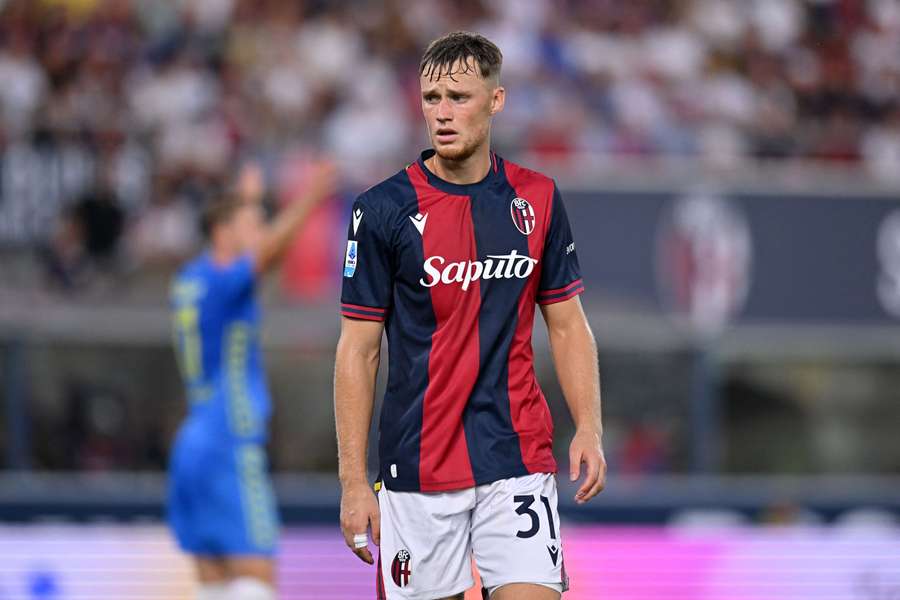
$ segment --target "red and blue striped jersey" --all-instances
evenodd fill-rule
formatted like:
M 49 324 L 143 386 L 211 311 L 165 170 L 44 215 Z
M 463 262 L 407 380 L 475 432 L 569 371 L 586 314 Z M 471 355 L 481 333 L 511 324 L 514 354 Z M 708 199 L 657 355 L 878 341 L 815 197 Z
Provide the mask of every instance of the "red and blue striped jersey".
M 380 477 L 387 488 L 402 491 L 440 491 L 461 489 L 536 472 L 555 472 L 550 411 L 534 374 L 532 339 L 535 305 L 564 301 L 584 291 L 571 231 L 558 190 L 551 179 L 491 154 L 492 168 L 480 183 L 460 185 L 441 180 L 423 164 L 435 151 L 429 150 L 405 169 L 359 196 L 353 206 L 344 266 L 341 313 L 348 318 L 384 321 L 388 340 L 389 375 L 381 413 L 379 443 Z

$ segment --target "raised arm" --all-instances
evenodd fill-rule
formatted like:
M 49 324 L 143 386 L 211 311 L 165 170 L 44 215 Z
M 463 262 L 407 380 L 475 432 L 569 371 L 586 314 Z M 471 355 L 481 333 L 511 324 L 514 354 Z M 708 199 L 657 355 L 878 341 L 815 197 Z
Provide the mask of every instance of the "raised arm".
M 313 208 L 333 194 L 335 189 L 335 168 L 332 163 L 326 162 L 316 166 L 311 176 L 309 184 L 300 196 L 294 199 L 278 213 L 274 220 L 264 231 L 253 253 L 255 269 L 259 273 L 265 272 L 276 266 L 299 229 L 307 219 Z M 257 167 L 251 167 L 250 173 L 242 172 L 239 184 L 242 197 L 252 201 L 256 184 L 252 179 L 257 178 L 261 183 L 261 174 Z
M 582 463 L 586 465 L 586 475 L 574 498 L 580 504 L 587 502 L 602 490 L 605 484 L 606 466 L 601 443 L 602 431 L 599 373 L 596 344 L 582 307 L 579 297 L 575 296 L 568 300 L 542 306 L 542 312 L 547 326 L 555 369 L 568 407 L 576 427 L 576 432 L 569 448 L 570 468 L 570 480 L 578 480 Z
M 378 321 L 360 320 L 342 317 L 341 333 L 336 352 L 334 387 L 334 402 L 339 460 L 339 476 L 342 489 L 341 512 L 341 526 L 346 543 L 361 559 L 370 564 L 374 562 L 367 546 L 358 547 L 353 537 L 363 535 L 370 527 L 374 544 L 380 544 L 380 515 L 376 499 L 367 479 L 367 456 L 368 436 L 373 410 L 376 374 L 379 366 L 383 323 Z

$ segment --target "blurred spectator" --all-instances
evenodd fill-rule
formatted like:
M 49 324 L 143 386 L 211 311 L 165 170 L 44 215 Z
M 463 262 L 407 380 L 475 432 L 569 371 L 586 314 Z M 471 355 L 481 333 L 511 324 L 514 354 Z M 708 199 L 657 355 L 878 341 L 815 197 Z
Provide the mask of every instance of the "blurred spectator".
M 43 251 L 47 271 L 52 283 L 67 291 L 76 290 L 88 282 L 97 270 L 112 270 L 116 265 L 117 251 L 124 225 L 124 215 L 115 196 L 107 189 L 99 187 L 88 192 L 63 211 L 54 233 Z
M 84 232 L 84 243 L 87 254 L 99 261 L 108 261 L 114 257 L 123 229 L 123 214 L 116 198 L 109 189 L 97 188 L 82 197 L 75 205 L 75 210 Z
M 84 225 L 73 206 L 63 212 L 55 231 L 46 247 L 42 251 L 50 285 L 67 291 L 71 291 L 79 288 L 88 280 L 90 264 L 87 255 Z
M 871 128 L 864 134 L 862 142 L 862 153 L 868 168 L 873 174 L 885 180 L 900 184 L 900 104 L 897 105 L 883 125 Z
M 174 264 L 183 260 L 197 243 L 197 222 L 190 204 L 182 196 L 173 196 L 158 199 L 150 204 L 134 226 L 129 239 L 134 256 L 141 262 L 154 264 Z
M 33 117 L 43 99 L 47 83 L 41 64 L 35 60 L 31 40 L 25 30 L 13 30 L 5 34 L 0 52 L 0 81 L 4 82 L 0 89 L 0 102 L 2 106 L 3 127 L 9 137 L 14 137 L 18 134 L 24 134 L 31 128 Z

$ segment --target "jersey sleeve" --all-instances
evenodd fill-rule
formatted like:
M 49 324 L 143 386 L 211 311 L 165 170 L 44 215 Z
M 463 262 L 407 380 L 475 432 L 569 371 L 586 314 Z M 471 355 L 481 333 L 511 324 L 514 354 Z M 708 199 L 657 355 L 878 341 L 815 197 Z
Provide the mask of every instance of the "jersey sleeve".
M 539 304 L 546 305 L 567 300 L 583 292 L 584 288 L 570 225 L 558 188 L 554 185 L 550 224 L 545 243 L 543 254 L 543 264 L 537 300 Z
M 390 240 L 387 224 L 380 213 L 378 204 L 364 195 L 359 197 L 353 205 L 344 260 L 341 302 L 341 314 L 346 317 L 365 320 L 384 321 L 390 308 L 393 286 L 393 277 Z

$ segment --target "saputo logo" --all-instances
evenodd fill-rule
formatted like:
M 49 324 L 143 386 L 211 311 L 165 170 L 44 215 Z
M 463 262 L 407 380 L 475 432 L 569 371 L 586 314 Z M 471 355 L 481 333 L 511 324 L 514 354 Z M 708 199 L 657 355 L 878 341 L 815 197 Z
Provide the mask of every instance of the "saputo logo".
M 420 284 L 426 287 L 432 287 L 440 283 L 448 284 L 461 283 L 462 290 L 467 290 L 472 282 L 481 279 L 511 279 L 515 278 L 524 279 L 530 276 L 539 260 L 526 256 L 520 255 L 514 250 L 505 255 L 488 255 L 484 261 L 452 262 L 447 262 L 445 258 L 440 256 L 432 256 L 423 263 L 427 278 L 420 279 Z

